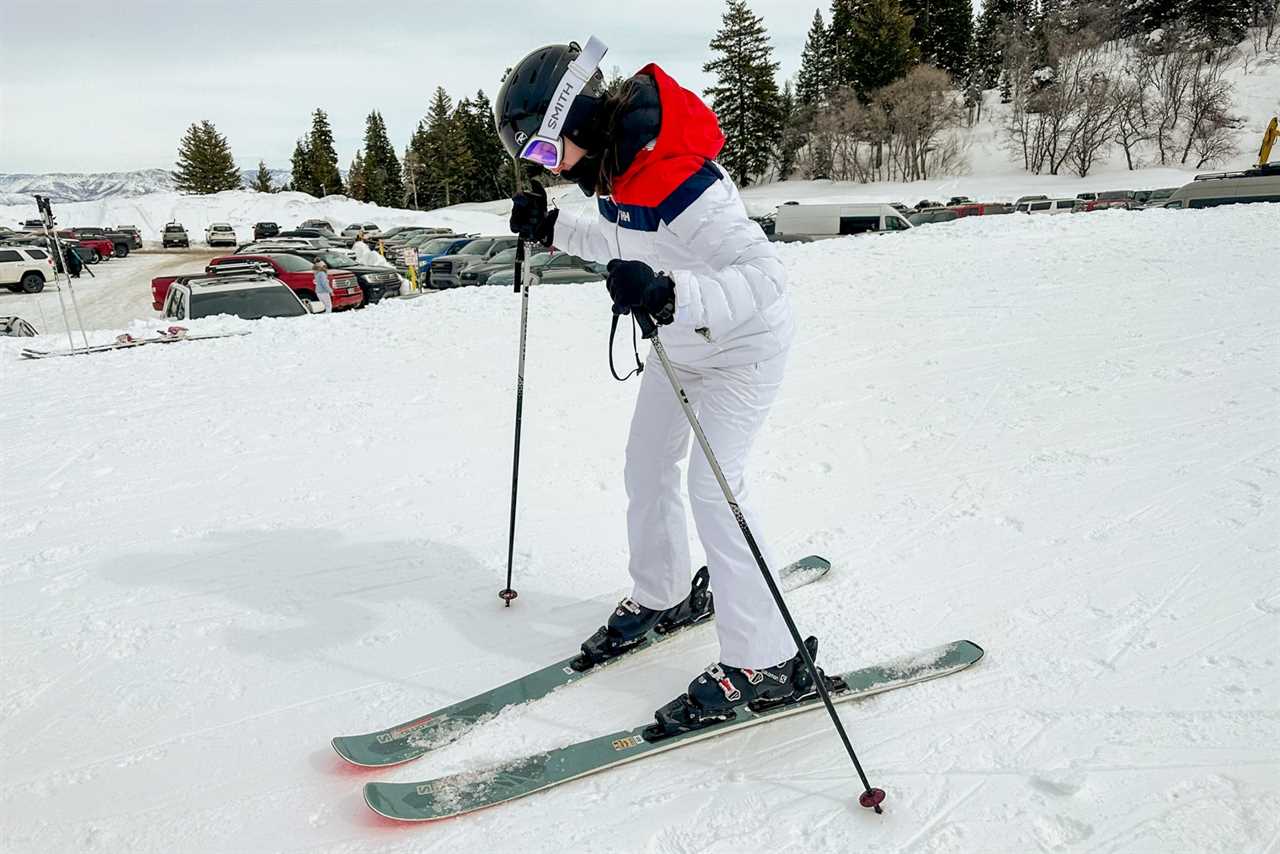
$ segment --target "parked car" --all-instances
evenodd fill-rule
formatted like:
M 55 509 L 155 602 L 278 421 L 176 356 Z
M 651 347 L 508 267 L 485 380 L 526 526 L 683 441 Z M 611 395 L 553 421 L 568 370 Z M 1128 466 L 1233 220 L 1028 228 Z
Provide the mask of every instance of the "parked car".
M 205 239 L 206 243 L 211 247 L 218 245 L 224 245 L 235 246 L 237 242 L 234 230 L 229 223 L 212 223 L 206 228 Z
M 954 210 L 959 217 L 994 215 L 1012 213 L 1012 208 L 1001 203 L 969 203 L 949 206 L 949 210 Z
M 230 315 L 251 320 L 267 317 L 293 317 L 310 314 L 309 310 L 289 287 L 274 277 L 258 275 L 223 275 L 218 276 L 190 277 L 175 283 L 167 292 L 162 312 L 167 319 L 188 320 L 221 315 Z
M 340 235 L 345 238 L 357 239 L 362 233 L 366 240 L 372 241 L 381 237 L 382 233 L 376 224 L 370 223 L 354 223 L 347 226 Z
M 298 255 L 286 253 L 263 253 L 265 254 L 223 256 L 212 259 L 206 268 L 207 272 L 216 273 L 220 267 L 229 270 L 237 269 L 235 265 L 262 263 L 270 265 L 272 274 L 290 287 L 303 299 L 315 301 L 313 261 Z M 329 270 L 329 276 L 334 310 L 359 307 L 363 301 L 363 293 L 354 274 L 340 270 Z
M 271 275 L 288 285 L 304 300 L 315 301 L 314 276 L 311 261 L 299 256 L 283 253 L 220 256 L 211 260 L 202 273 L 196 274 L 158 276 L 152 279 L 151 284 L 153 309 L 162 311 L 169 290 L 175 282 L 185 281 L 207 275 Z M 363 294 L 353 274 L 345 271 L 329 271 L 334 309 L 357 307 L 363 300 Z
M 138 249 L 142 248 L 143 244 L 141 233 L 139 229 L 135 226 L 129 225 L 120 225 L 115 227 L 115 231 L 128 235 L 130 239 L 130 249 Z
M 56 233 L 59 238 L 70 239 L 77 241 L 78 250 L 82 260 L 88 264 L 98 264 L 101 260 L 114 257 L 115 245 L 112 240 L 105 237 L 95 237 L 89 236 L 77 237 L 72 230 L 64 230 Z
M 31 324 L 17 316 L 0 316 L 0 337 L 35 337 L 39 334 Z
M 1280 162 L 1237 172 L 1212 173 L 1199 175 L 1191 182 L 1176 190 L 1162 206 L 1166 208 L 1201 208 L 1232 204 L 1264 202 L 1280 202 Z
M 497 253 L 484 262 L 468 266 L 459 273 L 460 286 L 477 286 L 487 284 L 490 276 L 498 271 L 506 269 L 512 269 L 517 252 L 516 248 L 512 247 Z
M 1130 190 L 1119 190 L 1097 193 L 1095 199 L 1083 200 L 1082 204 L 1077 207 L 1077 211 L 1088 212 L 1096 210 L 1109 209 L 1113 208 L 1130 210 L 1138 208 L 1139 204 L 1136 200 L 1136 191 Z
M 909 216 L 908 220 L 913 227 L 935 223 L 952 221 L 959 218 L 959 214 L 955 211 L 944 207 L 937 207 L 920 210 Z
M 429 288 L 444 289 L 460 286 L 461 282 L 458 274 L 469 265 L 486 262 L 494 255 L 506 249 L 515 247 L 519 239 L 514 236 L 476 237 L 454 253 L 435 257 L 430 263 Z
M 1174 187 L 1156 189 L 1151 191 L 1143 205 L 1142 209 L 1149 209 L 1157 207 L 1163 207 L 1165 203 L 1178 188 Z
M 889 204 L 865 204 L 814 204 L 783 206 L 778 209 L 776 216 L 775 237 L 783 240 L 796 239 L 815 239 L 866 233 L 890 232 L 911 229 L 911 223 Z
M 131 236 L 126 233 L 97 227 L 76 227 L 59 231 L 60 236 L 69 237 L 82 241 L 104 241 L 110 244 L 111 252 L 100 252 L 103 257 L 126 257 L 130 252 L 132 241 Z
M 323 261 L 332 270 L 339 270 L 353 274 L 356 278 L 362 291 L 363 298 L 361 305 L 376 304 L 386 297 L 399 295 L 401 280 L 397 271 L 393 268 L 360 264 L 343 252 L 329 248 L 323 249 L 277 248 L 266 247 L 256 250 L 256 254 L 293 254 L 313 262 L 318 259 Z
M 974 204 L 974 201 L 970 197 L 964 196 L 953 196 L 948 201 L 946 205 L 952 207 L 957 206 Z
M 1079 200 L 1086 201 L 1095 200 L 1097 197 L 1097 193 L 1093 192 L 1083 192 L 1077 194 L 1076 198 Z
M 424 234 L 422 242 L 411 241 L 405 248 L 415 250 L 417 257 L 417 279 L 420 286 L 428 286 L 430 264 L 436 257 L 455 253 L 472 240 L 475 236 L 454 236 L 433 237 Z
M 185 248 L 189 247 L 189 239 L 186 230 L 180 223 L 170 222 L 165 225 L 162 234 L 162 248 L 168 248 L 172 246 L 180 246 Z
M 1016 212 L 1032 214 L 1051 214 L 1072 213 L 1075 209 L 1078 200 L 1072 199 L 1046 199 L 1023 202 L 1019 202 L 1015 207 Z
M 341 245 L 340 239 L 330 233 L 314 228 L 298 228 L 293 230 L 281 231 L 277 237 L 293 237 L 306 238 L 316 241 L 323 241 L 323 246 Z
M 33 247 L 10 246 L 0 248 L 0 286 L 6 286 L 10 291 L 31 294 L 42 292 L 46 282 L 54 278 L 54 262 L 49 252 L 45 249 Z
M 326 238 L 316 237 L 298 237 L 290 236 L 286 233 L 278 236 L 246 244 L 238 248 L 236 254 L 244 254 L 258 247 L 284 248 L 289 247 L 311 249 L 330 249 L 330 243 Z
M 280 233 L 280 228 L 278 224 L 274 222 L 265 221 L 255 223 L 253 227 L 253 238 L 255 241 L 278 236 Z
M 339 235 L 330 222 L 324 219 L 307 219 L 296 228 L 301 230 L 310 229 L 317 230 L 332 238 L 337 239 Z
M 1019 209 L 1026 202 L 1049 200 L 1049 196 L 1040 194 L 1042 195 L 1027 195 L 1021 196 L 1014 202 L 1015 209 Z
M 607 275 L 605 266 L 566 253 L 553 251 L 535 254 L 528 261 L 529 272 L 538 274 L 540 284 L 560 284 L 604 281 Z M 491 274 L 487 281 L 488 285 L 512 288 L 514 284 L 514 269 L 512 265 Z

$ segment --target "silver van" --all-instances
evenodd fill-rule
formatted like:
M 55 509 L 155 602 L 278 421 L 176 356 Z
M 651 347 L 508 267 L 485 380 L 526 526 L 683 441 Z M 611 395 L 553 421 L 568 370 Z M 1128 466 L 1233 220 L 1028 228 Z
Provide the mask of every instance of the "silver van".
M 1195 180 L 1179 188 L 1160 206 L 1167 208 L 1202 208 L 1230 204 L 1264 202 L 1280 202 L 1280 162 L 1237 172 L 1210 173 L 1196 176 Z

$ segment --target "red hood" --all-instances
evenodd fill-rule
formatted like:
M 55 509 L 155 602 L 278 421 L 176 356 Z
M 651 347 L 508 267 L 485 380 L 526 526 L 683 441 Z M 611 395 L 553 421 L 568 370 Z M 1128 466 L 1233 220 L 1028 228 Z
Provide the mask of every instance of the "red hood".
M 725 141 L 716 116 L 697 95 L 683 88 L 655 64 L 648 64 L 637 73 L 653 77 L 657 84 L 661 109 L 661 125 L 653 150 L 642 150 L 624 173 L 614 179 L 612 198 L 619 204 L 657 206 L 687 179 L 720 153 Z

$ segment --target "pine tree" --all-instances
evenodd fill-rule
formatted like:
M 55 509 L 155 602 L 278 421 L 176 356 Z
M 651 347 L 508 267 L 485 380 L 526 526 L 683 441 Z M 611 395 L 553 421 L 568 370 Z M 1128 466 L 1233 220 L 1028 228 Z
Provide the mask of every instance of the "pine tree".
M 471 162 L 471 167 L 462 183 L 461 198 L 467 201 L 486 201 L 507 196 L 513 191 L 510 182 L 510 160 L 495 130 L 491 104 L 482 89 L 472 98 L 461 101 L 456 112 L 458 120 L 461 124 L 460 132 Z
M 309 135 L 307 147 L 309 154 L 311 175 L 316 196 L 339 194 L 343 194 L 344 190 L 332 133 L 326 112 L 318 108 L 313 113 L 312 128 Z
M 845 81 L 864 99 L 872 92 L 905 76 L 919 58 L 919 50 L 911 36 L 912 19 L 904 13 L 900 0 L 864 0 L 853 12 L 846 53 L 843 58 Z
M 972 37 L 973 21 L 972 9 L 970 0 L 903 0 L 903 9 L 913 20 L 911 34 L 919 49 L 921 61 L 947 71 L 956 79 L 963 77 L 967 64 L 970 41 Z M 1054 1 L 1042 0 L 1042 5 Z
M 774 153 L 774 163 L 779 181 L 786 181 L 795 170 L 798 154 L 805 142 L 805 136 L 800 126 L 802 106 L 793 94 L 790 82 L 785 82 L 779 102 L 779 120 L 781 131 L 778 137 Z
M 297 142 L 291 158 L 291 185 L 293 190 L 318 196 L 315 180 L 311 170 L 311 155 L 305 138 L 300 138 Z
M 242 180 L 226 139 L 208 119 L 191 125 L 180 142 L 176 168 L 173 177 L 177 189 L 182 192 L 196 194 L 209 194 L 226 190 L 239 189 L 242 185 Z
M 437 87 L 428 110 L 428 116 L 420 122 L 410 142 L 410 147 L 414 153 L 416 186 L 419 203 L 424 209 L 451 205 L 460 201 L 459 192 L 467 176 L 475 167 L 463 130 L 464 122 L 454 109 L 451 99 L 442 87 Z
M 772 60 L 772 48 L 762 19 L 751 12 L 744 0 L 727 0 L 727 7 L 722 17 L 722 26 L 710 42 L 710 48 L 719 55 L 704 65 L 702 71 L 716 74 L 717 82 L 703 91 L 710 97 L 726 139 L 725 147 L 719 159 L 740 186 L 747 186 L 753 177 L 763 174 L 768 168 L 779 133 L 779 95 L 774 74 L 780 64 Z
M 404 191 L 401 174 L 401 167 L 394 148 L 390 142 L 382 116 L 375 110 L 367 116 L 363 155 L 363 176 L 366 187 L 367 200 L 386 207 L 398 207 L 403 204 Z M 349 181 L 353 180 L 349 174 Z
M 829 40 L 829 34 L 820 10 L 815 10 L 814 17 L 802 52 L 800 68 L 796 79 L 795 96 L 799 103 L 809 107 L 822 103 L 830 93 L 833 86 Z
M 264 161 L 260 160 L 257 173 L 251 185 L 251 189 L 264 193 L 273 193 L 276 191 L 273 185 L 271 175 L 266 166 Z
M 1033 11 L 1031 0 L 985 0 L 982 14 L 976 21 L 970 66 L 968 70 L 970 79 L 982 89 L 992 88 L 1000 79 L 1006 56 L 1012 46 L 1019 44 L 1029 44 L 1036 20 Z
M 369 189 L 367 166 L 365 159 L 361 152 L 357 151 L 349 168 L 347 180 L 347 191 L 350 198 L 360 201 L 371 201 Z
M 1244 39 L 1253 17 L 1253 9 L 1255 5 L 1260 9 L 1265 8 L 1265 4 L 1248 0 L 1186 0 L 1183 6 L 1183 15 L 1188 29 L 1192 35 L 1210 44 L 1222 46 L 1235 44 Z

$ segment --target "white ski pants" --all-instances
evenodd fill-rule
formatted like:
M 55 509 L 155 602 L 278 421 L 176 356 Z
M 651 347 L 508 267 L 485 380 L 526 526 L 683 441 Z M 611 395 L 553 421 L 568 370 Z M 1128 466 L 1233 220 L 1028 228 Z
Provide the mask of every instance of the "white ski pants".
M 725 665 L 757 669 L 774 666 L 798 653 L 709 463 L 697 442 L 692 442 L 689 422 L 655 352 L 650 354 L 643 372 L 626 451 L 625 482 L 628 498 L 627 518 L 634 601 L 652 609 L 670 608 L 689 595 L 691 561 L 678 463 L 688 455 L 688 487 L 695 526 L 705 552 L 714 599 L 721 660 Z M 675 369 L 743 514 L 771 569 L 775 566 L 751 503 L 744 470 L 749 450 L 779 391 L 787 357 L 785 352 L 766 361 L 738 367 Z

